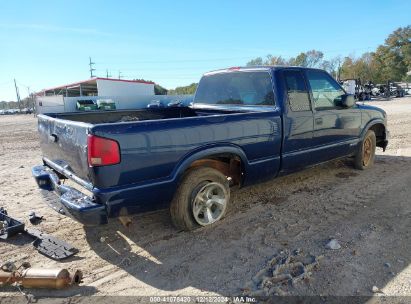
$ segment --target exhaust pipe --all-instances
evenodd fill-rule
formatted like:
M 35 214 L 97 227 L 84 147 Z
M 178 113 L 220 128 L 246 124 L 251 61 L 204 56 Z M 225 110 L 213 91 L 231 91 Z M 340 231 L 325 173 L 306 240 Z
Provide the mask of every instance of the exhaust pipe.
M 132 221 L 130 217 L 128 216 L 121 216 L 120 215 L 119 220 L 124 227 L 128 228 L 132 225 Z
M 10 285 L 16 283 L 26 288 L 38 288 L 59 289 L 63 289 L 75 285 L 80 285 L 82 278 L 82 272 L 79 270 L 75 271 L 72 276 L 67 269 L 53 269 L 31 268 L 27 268 L 20 273 L 16 271 L 10 272 L 0 271 L 0 284 L 4 286 L 5 285 Z

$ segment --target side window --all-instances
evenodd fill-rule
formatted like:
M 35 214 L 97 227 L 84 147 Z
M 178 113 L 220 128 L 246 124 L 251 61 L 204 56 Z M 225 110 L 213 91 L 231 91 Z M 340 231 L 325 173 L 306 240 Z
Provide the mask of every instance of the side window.
M 289 104 L 291 111 L 295 112 L 304 111 L 311 111 L 311 108 L 309 96 L 304 79 L 300 71 L 286 71 L 284 72 Z
M 316 110 L 321 110 L 334 109 L 340 106 L 341 98 L 345 93 L 334 79 L 333 79 L 326 73 L 322 71 L 312 70 L 308 70 L 306 73 L 312 92 L 314 105 Z

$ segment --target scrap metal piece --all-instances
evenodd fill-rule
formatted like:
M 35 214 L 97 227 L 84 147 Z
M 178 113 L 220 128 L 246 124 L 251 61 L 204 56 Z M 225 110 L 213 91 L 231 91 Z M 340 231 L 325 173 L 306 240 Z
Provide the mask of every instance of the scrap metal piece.
M 10 217 L 7 212 L 2 206 L 0 209 L 0 238 L 3 239 L 7 239 L 12 236 L 16 234 L 24 232 L 24 224 L 19 221 L 15 219 Z
M 124 227 L 129 228 L 132 224 L 132 222 L 131 217 L 127 216 L 121 216 L 120 215 L 119 220 Z
M 54 260 L 60 261 L 78 253 L 78 249 L 75 248 L 71 245 L 53 236 L 34 229 L 28 228 L 26 230 L 24 224 L 8 216 L 7 212 L 4 208 L 0 208 L 0 239 L 7 239 L 12 236 L 18 233 L 26 233 L 35 239 L 33 245 L 40 253 Z M 37 216 L 33 214 L 35 217 Z
M 29 220 L 31 224 L 36 225 L 40 223 L 43 219 L 43 216 L 38 216 L 34 211 L 30 211 L 28 217 L 29 215 Z
M 15 283 L 26 288 L 38 288 L 61 289 L 69 287 L 69 286 L 78 285 L 82 282 L 83 273 L 79 270 L 76 271 L 71 275 L 67 269 L 60 269 L 58 268 L 54 269 L 32 268 L 27 268 L 20 272 L 18 271 L 7 272 L 5 271 L 0 271 L 0 286 L 6 285 L 10 285 Z
M 25 231 L 35 239 L 33 246 L 42 254 L 54 260 L 60 261 L 74 255 L 80 251 L 71 245 L 61 240 L 60 240 L 53 236 L 34 229 L 29 228 Z

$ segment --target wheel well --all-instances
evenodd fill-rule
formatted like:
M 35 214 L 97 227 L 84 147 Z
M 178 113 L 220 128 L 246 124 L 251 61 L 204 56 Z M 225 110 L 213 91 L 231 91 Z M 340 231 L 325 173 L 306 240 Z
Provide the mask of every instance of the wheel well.
M 242 182 L 243 170 L 243 166 L 240 157 L 234 154 L 218 154 L 216 155 L 208 156 L 208 157 L 197 160 L 192 163 L 187 170 L 192 168 L 199 167 L 210 167 L 219 171 L 229 178 L 230 178 L 230 185 L 240 185 L 241 187 Z
M 382 124 L 376 124 L 372 126 L 371 125 L 370 130 L 373 130 L 376 136 L 376 145 L 379 147 L 383 147 L 384 149 L 385 135 L 385 126 Z

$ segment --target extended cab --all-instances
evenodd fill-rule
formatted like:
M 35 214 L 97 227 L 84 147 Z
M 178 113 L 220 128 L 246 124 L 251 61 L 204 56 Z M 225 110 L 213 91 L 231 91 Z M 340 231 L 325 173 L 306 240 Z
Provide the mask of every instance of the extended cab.
M 59 212 L 70 216 L 86 225 L 104 224 L 111 218 L 169 207 L 174 224 L 179 228 L 189 230 L 214 223 L 223 217 L 229 203 L 231 186 L 237 185 L 241 187 L 286 174 L 337 158 L 353 156 L 355 168 L 366 169 L 373 164 L 376 147 L 387 148 L 387 118 L 385 112 L 378 108 L 357 104 L 328 73 L 322 70 L 296 67 L 268 67 L 229 68 L 205 74 L 200 81 L 192 105 L 187 107 L 150 108 L 138 110 L 50 114 L 38 116 L 38 126 L 44 163 L 31 169 L 40 189 L 57 193 L 56 199 L 51 201 L 52 206 Z M 74 187 L 62 183 L 62 179 L 69 179 L 81 187 Z

